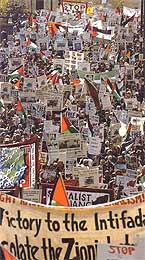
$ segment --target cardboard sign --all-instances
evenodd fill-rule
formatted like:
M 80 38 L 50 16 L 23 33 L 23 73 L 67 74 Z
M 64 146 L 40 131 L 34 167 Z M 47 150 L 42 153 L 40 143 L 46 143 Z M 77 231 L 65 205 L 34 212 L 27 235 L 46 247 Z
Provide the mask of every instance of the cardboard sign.
M 132 110 L 133 108 L 137 108 L 138 104 L 138 102 L 136 98 L 125 98 L 124 100 L 126 105 L 126 109 L 128 110 Z

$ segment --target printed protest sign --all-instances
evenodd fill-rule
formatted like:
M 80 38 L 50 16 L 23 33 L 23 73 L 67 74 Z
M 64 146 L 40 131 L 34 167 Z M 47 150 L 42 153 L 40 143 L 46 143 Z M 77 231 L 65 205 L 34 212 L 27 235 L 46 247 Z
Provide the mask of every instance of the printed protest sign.
M 135 260 L 136 246 L 118 245 L 98 244 L 98 254 L 97 259 L 110 260 L 119 260 L 117 259 L 126 260 Z
M 74 14 L 79 12 L 81 13 L 85 13 L 86 11 L 86 3 L 81 2 L 83 3 L 80 2 L 82 1 L 68 1 L 66 0 L 61 2 L 63 2 L 63 12 L 66 14 L 70 14 L 74 15 Z
M 37 189 L 30 188 L 26 189 L 23 189 L 22 195 L 24 200 L 32 201 L 33 202 L 40 203 L 41 199 L 41 189 Z
M 11 83 L 7 82 L 0 82 L 0 95 L 2 99 L 3 99 L 5 103 L 8 102 L 12 101 L 11 93 L 12 85 Z
M 71 207 L 81 207 L 95 205 L 108 202 L 112 200 L 113 194 L 112 190 L 100 189 L 85 188 L 79 187 L 66 187 L 66 190 L 67 194 L 70 204 Z M 52 190 L 51 184 L 50 186 L 49 184 L 47 188 L 43 187 L 44 190 L 44 188 L 46 189 L 45 192 L 46 192 L 44 198 L 45 196 L 45 201 L 48 206 L 50 203 L 50 197 Z
M 36 78 L 24 78 L 23 89 L 25 91 L 30 92 L 34 92 L 36 89 L 37 83 L 36 82 Z
M 7 188 L 15 187 L 16 183 L 23 179 L 23 187 L 34 187 L 35 184 L 36 172 L 37 165 L 36 164 L 37 155 L 36 146 L 36 141 L 34 138 L 27 141 L 21 143 L 0 145 L 0 158 L 1 173 L 2 173 L 0 177 L 0 188 L 4 189 Z
M 125 244 L 129 245 L 136 242 L 137 235 L 145 233 L 145 193 L 142 193 L 136 196 L 122 200 L 92 207 L 86 207 L 76 208 L 48 206 L 32 203 L 4 194 L 0 193 L 0 243 L 5 243 L 10 251 L 12 253 L 19 259 L 37 259 L 60 260 L 76 258 L 93 260 L 97 258 L 98 249 L 97 247 L 98 243 Z
M 90 141 L 88 149 L 88 153 L 94 155 L 99 155 L 101 150 L 102 142 L 101 144 L 102 140 L 102 139 L 96 137 L 92 137 L 91 136 Z

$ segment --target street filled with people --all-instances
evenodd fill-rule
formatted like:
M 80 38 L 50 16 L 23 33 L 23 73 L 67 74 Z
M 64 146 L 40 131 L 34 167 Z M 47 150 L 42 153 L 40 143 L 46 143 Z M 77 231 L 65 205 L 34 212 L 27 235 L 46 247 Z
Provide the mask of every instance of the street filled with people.
M 8 23 L 2 26 L 0 41 L 0 260 L 90 260 L 123 259 L 128 260 L 145 259 L 144 245 L 145 241 L 145 216 L 144 212 L 145 190 L 145 61 L 143 15 L 140 9 L 127 7 L 121 2 L 114 8 L 108 4 L 94 5 L 85 1 L 67 1 L 61 1 L 56 10 L 41 9 L 41 10 L 26 9 L 24 3 L 9 3 L 5 11 L 1 11 L 2 22 L 6 18 Z
M 87 187 L 113 190 L 113 200 L 127 197 L 144 191 L 145 183 L 145 96 L 144 77 L 143 40 L 140 10 L 120 6 L 115 9 L 110 7 L 96 6 L 87 8 L 83 5 L 78 5 L 78 9 L 71 8 L 67 5 L 58 7 L 56 11 L 40 10 L 30 13 L 12 14 L 13 33 L 9 34 L 2 30 L 2 40 L 0 48 L 1 63 L 0 86 L 0 140 L 1 148 L 13 146 L 37 138 L 39 159 L 37 165 L 37 174 L 35 178 L 35 184 L 38 188 L 42 183 L 49 184 L 54 184 L 57 176 L 61 172 L 66 185 L 80 187 Z M 11 171 L 7 178 L 0 174 L 0 189 L 15 187 Z M 2 171 L 5 173 L 4 156 L 1 156 L 0 163 Z M 25 182 L 25 170 L 19 175 L 19 182 Z M 83 170 L 86 179 L 82 181 Z

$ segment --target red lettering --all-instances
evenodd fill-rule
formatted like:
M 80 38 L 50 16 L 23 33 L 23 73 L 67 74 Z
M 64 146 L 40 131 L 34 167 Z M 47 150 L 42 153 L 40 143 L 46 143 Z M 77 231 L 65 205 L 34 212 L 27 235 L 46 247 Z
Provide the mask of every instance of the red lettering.
M 117 252 L 119 255 L 121 253 L 120 249 L 122 248 L 120 246 L 116 246 Z
M 0 201 L 4 202 L 4 195 L 0 193 Z
M 4 201 L 7 203 L 11 203 L 11 197 L 6 194 L 5 197 L 6 200 Z
M 128 248 L 126 247 L 122 247 L 122 253 L 126 255 L 128 251 Z
M 108 252 L 114 254 L 115 252 L 115 247 L 114 246 L 110 246 L 110 250 L 113 250 Z
M 132 252 L 136 250 L 135 249 L 134 247 L 128 247 L 129 256 L 130 255 L 132 255 Z

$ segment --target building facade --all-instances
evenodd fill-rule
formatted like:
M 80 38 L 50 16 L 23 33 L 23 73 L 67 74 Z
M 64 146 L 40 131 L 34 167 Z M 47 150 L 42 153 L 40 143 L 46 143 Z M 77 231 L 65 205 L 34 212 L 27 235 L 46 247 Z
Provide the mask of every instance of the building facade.
M 25 0 L 25 4 L 27 8 L 31 10 L 32 8 L 32 11 L 40 9 L 56 10 L 56 9 L 58 6 L 59 0 Z

